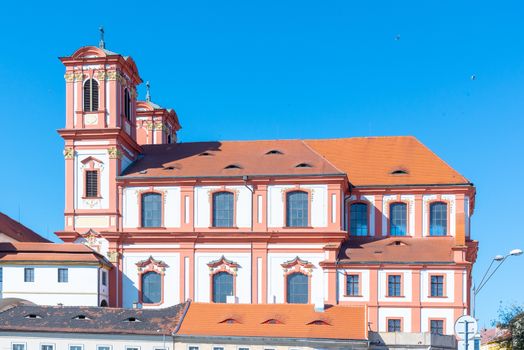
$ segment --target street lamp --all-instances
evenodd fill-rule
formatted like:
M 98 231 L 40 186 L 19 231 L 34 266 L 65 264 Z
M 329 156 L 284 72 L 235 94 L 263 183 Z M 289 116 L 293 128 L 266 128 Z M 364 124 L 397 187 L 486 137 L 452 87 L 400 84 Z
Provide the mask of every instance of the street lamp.
M 473 286 L 473 317 L 475 317 L 476 303 L 476 296 L 500 267 L 508 257 L 513 256 L 519 256 L 523 254 L 523 251 L 520 249 L 512 249 L 506 256 L 500 255 L 496 255 L 492 260 L 488 268 L 482 278 L 478 286 L 478 287 Z M 490 273 L 491 268 L 496 261 L 498 264 L 492 272 Z

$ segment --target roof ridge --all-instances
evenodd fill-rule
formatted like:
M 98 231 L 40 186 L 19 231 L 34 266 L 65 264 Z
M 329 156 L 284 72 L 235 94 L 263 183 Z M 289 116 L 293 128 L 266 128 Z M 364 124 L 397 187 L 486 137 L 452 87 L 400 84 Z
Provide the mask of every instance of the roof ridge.
M 348 174 L 340 169 L 336 166 L 328 159 L 324 156 L 315 150 L 310 146 L 309 146 L 305 140 L 300 141 L 310 150 L 316 154 L 328 163 L 337 170 L 344 174 L 346 174 L 346 179 L 348 176 Z

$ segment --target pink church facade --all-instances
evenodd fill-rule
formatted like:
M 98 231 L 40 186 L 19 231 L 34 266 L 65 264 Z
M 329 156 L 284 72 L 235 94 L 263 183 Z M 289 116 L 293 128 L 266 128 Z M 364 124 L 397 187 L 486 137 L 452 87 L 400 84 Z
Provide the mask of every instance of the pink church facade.
M 155 105 L 148 95 L 144 101 L 138 101 L 136 86 L 142 82 L 134 60 L 101 48 L 88 46 L 61 60 L 66 68 L 66 125 L 58 131 L 65 142 L 65 200 L 64 229 L 56 234 L 65 241 L 87 244 L 107 257 L 114 264 L 109 281 L 109 305 L 128 307 L 140 302 L 144 308 L 168 307 L 190 298 L 196 302 L 293 303 L 365 305 L 370 329 L 375 331 L 434 332 L 452 334 L 454 321 L 469 310 L 472 266 L 476 259 L 477 243 L 470 238 L 470 219 L 474 209 L 475 187 L 413 137 L 356 138 L 324 140 L 227 141 L 177 143 L 177 133 L 181 126 L 175 111 Z

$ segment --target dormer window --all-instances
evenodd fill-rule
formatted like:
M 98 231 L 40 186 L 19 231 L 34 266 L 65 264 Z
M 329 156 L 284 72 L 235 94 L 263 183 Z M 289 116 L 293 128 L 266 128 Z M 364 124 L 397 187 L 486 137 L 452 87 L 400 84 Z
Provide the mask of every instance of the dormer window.
M 408 173 L 408 171 L 404 169 L 398 168 L 399 169 L 395 169 L 389 173 L 392 175 L 407 175 Z
M 90 320 L 90 318 L 85 315 L 81 314 L 76 316 L 72 319 L 79 320 Z
M 243 168 L 239 165 L 235 164 L 229 164 L 231 165 L 227 165 L 224 169 L 241 169 Z
M 308 323 L 308 325 L 330 325 L 329 323 L 323 320 L 315 320 L 313 321 Z
M 40 315 L 34 314 L 29 314 L 24 317 L 27 319 L 41 319 L 42 317 Z
M 135 317 L 129 317 L 123 321 L 127 322 L 141 322 L 140 320 Z
M 99 103 L 99 86 L 98 82 L 94 79 L 89 79 L 85 81 L 83 90 L 84 104 L 84 112 L 91 112 L 98 111 Z
M 277 319 L 272 318 L 274 319 L 269 319 L 261 323 L 264 324 L 282 324 L 284 323 Z
M 198 155 L 200 156 L 212 156 L 212 154 L 208 152 L 203 152 Z
M 131 100 L 129 90 L 126 88 L 124 91 L 124 115 L 127 121 L 130 121 L 131 119 Z
M 231 318 L 228 318 L 224 320 L 219 323 L 232 324 L 239 324 L 240 322 L 235 319 Z
M 295 166 L 297 168 L 312 168 L 312 165 L 308 163 L 300 163 Z
M 282 155 L 283 153 L 281 151 L 277 150 L 271 150 L 265 153 L 267 155 Z

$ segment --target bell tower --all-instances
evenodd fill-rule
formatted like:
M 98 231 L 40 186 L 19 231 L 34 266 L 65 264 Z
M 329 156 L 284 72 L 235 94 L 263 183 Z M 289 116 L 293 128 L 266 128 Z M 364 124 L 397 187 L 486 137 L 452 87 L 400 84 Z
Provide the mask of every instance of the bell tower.
M 101 28 L 99 46 L 83 46 L 70 56 L 59 58 L 65 67 L 66 99 L 65 128 L 57 130 L 65 142 L 64 154 L 65 162 L 65 217 L 64 230 L 56 234 L 65 241 L 73 241 L 90 230 L 115 232 L 121 229 L 121 216 L 116 178 L 142 151 L 136 140 L 136 121 L 137 85 L 142 82 L 135 63 L 131 57 L 121 55 L 106 49 L 103 28 Z

